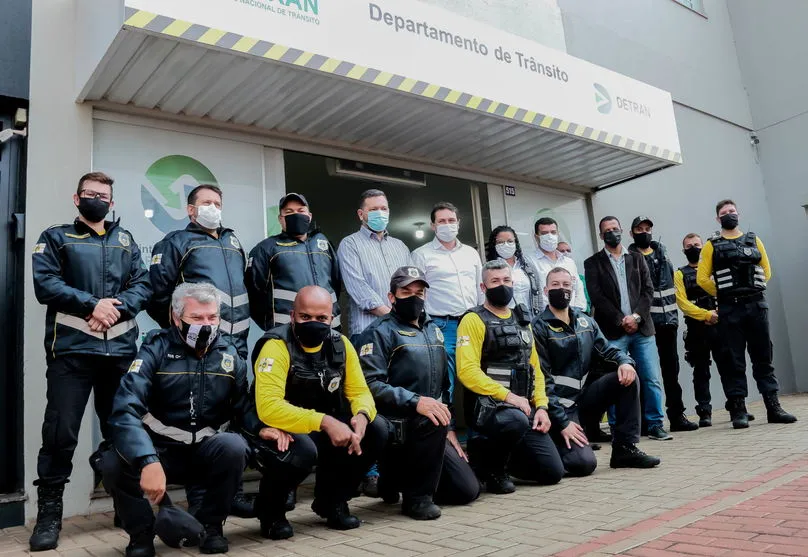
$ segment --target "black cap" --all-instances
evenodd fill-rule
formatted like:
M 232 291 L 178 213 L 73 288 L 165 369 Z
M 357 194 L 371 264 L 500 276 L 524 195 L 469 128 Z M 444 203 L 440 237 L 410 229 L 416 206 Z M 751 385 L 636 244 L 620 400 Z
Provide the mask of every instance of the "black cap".
M 309 205 L 305 197 L 301 194 L 292 192 L 288 193 L 281 198 L 279 202 L 279 210 L 284 208 L 285 204 L 292 200 L 295 200 L 308 207 Z
M 181 508 L 174 505 L 166 493 L 160 503 L 160 508 L 154 523 L 154 530 L 158 537 L 168 546 L 174 548 L 199 546 L 205 533 L 205 528 L 196 518 Z
M 638 216 L 633 220 L 631 228 L 632 230 L 641 224 L 645 222 L 647 222 L 652 228 L 654 225 L 653 221 L 648 217 L 646 216 Z
M 397 269 L 391 277 L 390 288 L 390 292 L 394 292 L 398 288 L 405 287 L 416 281 L 423 282 L 427 288 L 430 287 L 423 272 L 418 267 L 412 266 L 404 266 Z

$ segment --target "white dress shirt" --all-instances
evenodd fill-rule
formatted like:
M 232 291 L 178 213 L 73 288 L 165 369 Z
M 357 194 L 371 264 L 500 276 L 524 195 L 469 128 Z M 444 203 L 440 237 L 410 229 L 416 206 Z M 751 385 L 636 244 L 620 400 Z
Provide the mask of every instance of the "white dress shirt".
M 516 304 L 523 304 L 530 309 L 530 293 L 531 287 L 530 280 L 526 273 L 522 270 L 522 266 L 517 258 L 512 269 L 513 291 L 513 298 L 508 308 L 514 308 Z
M 556 260 L 552 259 L 538 248 L 531 258 L 537 270 L 539 287 L 543 292 L 546 282 L 547 275 L 554 267 L 561 267 L 569 271 L 572 276 L 572 295 L 570 306 L 578 308 L 586 311 L 587 305 L 583 283 L 580 279 L 575 261 L 561 252 L 555 251 Z M 545 308 L 548 303 L 547 297 L 543 295 Z
M 477 251 L 457 240 L 455 247 L 451 250 L 445 248 L 436 237 L 433 241 L 418 248 L 412 254 L 413 264 L 424 272 L 430 287 L 427 291 L 425 307 L 428 314 L 432 316 L 462 316 L 468 309 L 483 303 L 484 297 L 479 285 L 482 281 L 482 263 Z

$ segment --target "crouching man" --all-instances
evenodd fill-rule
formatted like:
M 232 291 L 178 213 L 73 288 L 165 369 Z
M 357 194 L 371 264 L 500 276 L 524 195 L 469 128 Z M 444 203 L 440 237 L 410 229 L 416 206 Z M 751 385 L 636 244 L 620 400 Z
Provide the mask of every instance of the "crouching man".
M 239 433 L 221 431 L 226 424 L 266 439 L 278 439 L 280 432 L 261 427 L 248 394 L 247 365 L 230 342 L 225 342 L 218 333 L 220 297 L 215 286 L 205 283 L 184 283 L 174 291 L 171 301 L 173 326 L 149 334 L 122 381 L 114 400 L 110 422 L 115 450 L 105 453 L 101 466 L 104 484 L 114 500 L 117 511 L 130 538 L 126 557 L 149 557 L 154 555 L 154 517 L 151 506 L 162 501 L 168 483 L 193 486 L 205 492 L 195 516 L 207 531 L 199 551 L 207 554 L 227 552 L 228 544 L 222 529 L 247 462 L 248 444 Z

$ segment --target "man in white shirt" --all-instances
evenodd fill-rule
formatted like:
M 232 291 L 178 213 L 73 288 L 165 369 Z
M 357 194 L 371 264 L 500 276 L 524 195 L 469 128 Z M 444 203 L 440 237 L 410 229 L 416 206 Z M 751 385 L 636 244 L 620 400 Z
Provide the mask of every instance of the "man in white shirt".
M 559 238 L 557 221 L 549 217 L 542 217 L 535 222 L 534 229 L 538 248 L 531 258 L 538 272 L 539 287 L 542 292 L 545 286 L 547 274 L 554 268 L 559 267 L 567 269 L 573 277 L 573 291 L 570 306 L 584 311 L 588 308 L 583 284 L 580 279 L 575 261 L 570 257 L 558 251 Z M 545 308 L 548 303 L 545 295 L 544 304 Z
M 453 393 L 456 379 L 455 359 L 456 337 L 457 329 L 460 319 L 467 310 L 484 302 L 484 296 L 479 286 L 482 282 L 482 263 L 478 252 L 470 246 L 463 244 L 457 239 L 459 224 L 456 206 L 447 202 L 440 202 L 434 206 L 431 212 L 431 227 L 435 234 L 433 241 L 418 248 L 412 254 L 413 264 L 424 272 L 430 287 L 430 295 L 426 301 L 425 307 L 427 312 L 441 331 L 449 362 L 450 393 Z

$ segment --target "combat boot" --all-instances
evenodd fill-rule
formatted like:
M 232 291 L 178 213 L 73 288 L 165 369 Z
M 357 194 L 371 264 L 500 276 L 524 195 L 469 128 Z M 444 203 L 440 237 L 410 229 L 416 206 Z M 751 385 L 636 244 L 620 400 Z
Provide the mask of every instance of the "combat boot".
M 772 393 L 763 396 L 764 403 L 767 411 L 767 419 L 769 423 L 780 423 L 785 424 L 797 422 L 797 418 L 793 415 L 787 412 L 781 407 L 777 393 Z
M 697 406 L 696 409 L 697 414 L 699 417 L 699 422 L 698 424 L 700 428 L 708 427 L 712 427 L 712 413 L 710 408 L 708 407 Z
M 740 397 L 733 397 L 727 401 L 727 408 L 729 411 L 733 426 L 736 429 L 749 428 L 749 420 L 744 398 Z
M 59 535 L 62 525 L 64 485 L 55 486 L 39 485 L 37 489 L 38 497 L 38 511 L 36 524 L 29 541 L 30 548 L 32 552 L 55 549 L 58 544 Z

